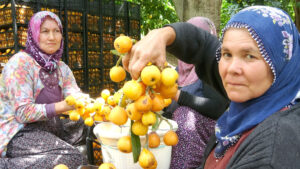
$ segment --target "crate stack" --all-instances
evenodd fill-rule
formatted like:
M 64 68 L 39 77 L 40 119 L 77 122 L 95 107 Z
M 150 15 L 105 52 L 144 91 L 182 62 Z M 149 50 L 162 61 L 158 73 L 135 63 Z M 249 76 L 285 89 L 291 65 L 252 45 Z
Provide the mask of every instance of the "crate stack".
M 72 71 L 80 88 L 85 92 L 90 94 L 93 97 L 98 97 L 102 89 L 109 89 L 112 91 L 118 89 L 123 84 L 118 84 L 111 81 L 109 77 L 109 69 L 117 62 L 117 56 L 112 55 L 110 51 L 113 47 L 113 40 L 122 33 L 138 40 L 140 37 L 140 10 L 139 5 L 120 0 L 2 0 L 0 3 L 0 63 L 6 63 L 12 55 L 21 49 L 24 49 L 27 36 L 27 24 L 32 15 L 37 11 L 46 10 L 56 13 L 61 19 L 64 27 L 64 39 L 65 47 L 63 57 L 63 61 L 68 64 Z M 1 74 L 1 65 L 0 72 Z

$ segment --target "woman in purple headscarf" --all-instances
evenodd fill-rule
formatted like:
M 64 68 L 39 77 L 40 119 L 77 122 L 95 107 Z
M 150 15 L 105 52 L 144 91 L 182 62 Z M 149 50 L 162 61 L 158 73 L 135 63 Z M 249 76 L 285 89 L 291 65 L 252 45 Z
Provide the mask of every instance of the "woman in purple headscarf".
M 179 143 L 172 148 L 171 169 L 180 169 L 193 168 L 200 165 L 202 162 L 203 153 L 209 138 L 214 132 L 215 121 L 226 109 L 230 102 L 212 88 L 199 79 L 195 71 L 195 66 L 192 64 L 188 64 L 178 59 L 178 70 L 179 74 L 178 83 L 180 90 L 178 90 L 177 94 L 171 105 L 165 110 L 167 114 L 172 114 L 172 119 L 178 123 L 178 128 L 177 133 L 179 137 Z M 213 22 L 204 17 L 194 17 L 186 21 L 207 31 L 216 36 L 216 31 Z
M 70 69 L 64 62 L 60 61 L 63 51 L 63 38 L 62 33 L 63 29 L 60 19 L 54 13 L 46 11 L 36 13 L 31 19 L 28 28 L 28 35 L 26 45 L 26 49 L 12 56 L 3 69 L 0 89 L 1 93 L 0 122 L 0 168 L 7 168 L 11 169 L 18 168 L 52 168 L 56 165 L 61 163 L 66 165 L 70 168 L 76 168 L 80 165 L 86 163 L 86 159 L 81 154 L 74 146 L 83 142 L 84 125 L 82 121 L 74 122 L 67 119 L 60 119 L 60 115 L 64 112 L 75 109 L 74 107 L 67 105 L 64 98 L 72 93 L 79 93 L 80 90 Z

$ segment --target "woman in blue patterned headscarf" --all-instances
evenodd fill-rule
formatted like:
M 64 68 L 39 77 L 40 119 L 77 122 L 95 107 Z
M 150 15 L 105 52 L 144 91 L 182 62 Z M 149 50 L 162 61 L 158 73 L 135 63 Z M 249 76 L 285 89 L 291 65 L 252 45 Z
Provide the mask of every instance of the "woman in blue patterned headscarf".
M 188 63 L 193 63 L 196 67 L 196 72 L 200 79 L 215 87 L 215 89 L 228 98 L 231 102 L 229 108 L 217 121 L 215 128 L 215 135 L 211 137 L 204 154 L 205 160 L 202 167 L 206 169 L 241 168 L 299 168 L 300 136 L 300 104 L 298 104 L 300 96 L 299 92 L 300 86 L 300 35 L 295 25 L 286 12 L 278 8 L 263 6 L 252 6 L 242 10 L 232 17 L 224 29 L 221 43 L 208 33 L 189 24 L 183 23 L 175 23 L 160 29 L 151 31 L 145 38 L 134 46 L 129 54 L 123 60 L 123 64 L 133 78 L 137 78 L 142 67 L 150 61 L 157 64 L 164 63 L 165 55 L 164 47 L 178 58 Z
M 226 32 L 231 29 L 246 29 L 257 44 L 261 55 L 270 68 L 273 75 L 272 84 L 268 90 L 261 96 L 245 102 L 238 102 L 232 101 L 229 111 L 224 114 L 218 121 L 216 129 L 216 134 L 221 147 L 216 149 L 216 155 L 217 157 L 224 153 L 224 148 L 229 145 L 223 142 L 229 142 L 229 143 L 239 137 L 240 134 L 258 124 L 274 113 L 291 104 L 298 92 L 300 87 L 300 76 L 294 76 L 300 74 L 299 63 L 300 59 L 299 38 L 299 34 L 295 26 L 287 14 L 280 10 L 273 8 L 257 6 L 244 9 L 234 16 L 227 24 L 223 31 L 226 37 Z M 217 56 L 218 60 L 222 59 L 222 56 L 227 53 L 220 51 Z M 224 36 L 223 38 L 223 45 L 224 43 Z M 224 83 L 224 78 L 222 78 Z

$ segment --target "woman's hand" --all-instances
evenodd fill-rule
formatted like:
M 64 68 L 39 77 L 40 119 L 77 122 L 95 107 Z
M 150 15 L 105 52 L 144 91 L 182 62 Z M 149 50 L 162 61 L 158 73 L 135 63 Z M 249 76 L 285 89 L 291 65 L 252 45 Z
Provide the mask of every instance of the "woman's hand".
M 164 64 L 166 60 L 166 46 L 172 44 L 175 39 L 176 35 L 174 29 L 171 27 L 167 26 L 159 29 L 155 29 L 149 32 L 143 39 L 139 41 L 134 45 L 129 53 L 125 56 L 124 56 L 122 61 L 123 63 L 123 67 L 130 73 L 132 78 L 137 80 L 140 75 L 141 70 L 150 62 L 154 64 L 160 68 L 163 68 Z
M 71 106 L 67 104 L 65 100 L 55 103 L 55 108 L 56 114 L 62 114 L 64 112 L 71 111 L 69 110 L 73 110 L 76 108 L 73 106 Z

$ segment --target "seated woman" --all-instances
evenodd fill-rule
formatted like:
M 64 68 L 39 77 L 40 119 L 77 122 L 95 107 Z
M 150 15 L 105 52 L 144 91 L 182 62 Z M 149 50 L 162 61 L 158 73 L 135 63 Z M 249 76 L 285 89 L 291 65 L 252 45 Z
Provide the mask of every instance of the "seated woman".
M 208 85 L 200 80 L 197 76 L 194 64 L 188 64 L 178 59 L 178 64 L 177 68 L 179 73 L 178 83 L 179 89 L 176 96 L 171 105 L 164 110 L 168 114 L 174 115 L 172 119 L 178 123 L 178 128 L 177 133 L 179 137 L 179 141 L 177 145 L 172 148 L 171 169 L 180 169 L 193 168 L 201 165 L 203 154 L 210 135 L 214 133 L 214 128 L 215 122 L 222 114 L 226 109 L 229 104 L 228 100 Z M 213 22 L 204 17 L 194 17 L 186 21 L 198 27 L 203 29 L 216 36 L 216 31 Z
M 34 14 L 29 23 L 28 30 L 28 34 L 25 51 L 20 51 L 11 57 L 3 69 L 0 88 L 0 100 L 1 104 L 0 111 L 0 151 L 1 155 L 0 162 L 0 168 L 9 169 L 34 168 L 40 169 L 43 168 L 52 168 L 58 164 L 64 164 L 74 169 L 81 165 L 86 163 L 86 160 L 74 145 L 80 144 L 85 139 L 83 121 L 74 122 L 67 119 L 60 119 L 60 115 L 64 112 L 75 109 L 64 101 L 65 97 L 73 93 L 79 93 L 80 90 L 70 69 L 64 62 L 60 61 L 63 51 L 62 25 L 58 16 L 51 12 L 44 11 Z

